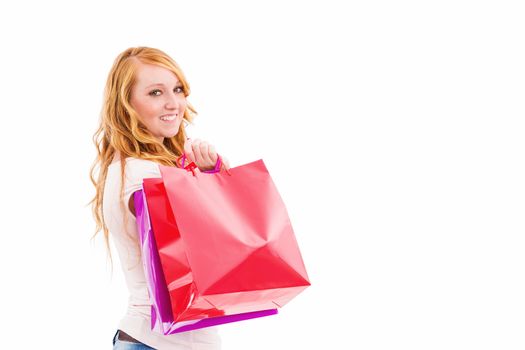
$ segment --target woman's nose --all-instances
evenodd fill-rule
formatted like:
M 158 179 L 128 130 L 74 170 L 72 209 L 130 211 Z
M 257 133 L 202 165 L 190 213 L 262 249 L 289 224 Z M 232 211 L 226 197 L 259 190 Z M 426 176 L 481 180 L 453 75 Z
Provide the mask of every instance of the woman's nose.
M 168 96 L 166 102 L 166 108 L 170 109 L 174 109 L 179 108 L 182 101 L 181 97 L 176 94 L 172 92 L 172 93 L 166 95 Z

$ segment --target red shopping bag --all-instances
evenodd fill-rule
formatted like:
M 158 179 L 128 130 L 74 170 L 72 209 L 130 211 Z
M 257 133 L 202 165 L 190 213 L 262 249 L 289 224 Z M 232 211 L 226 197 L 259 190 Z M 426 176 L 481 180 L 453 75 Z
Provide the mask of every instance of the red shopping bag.
M 223 173 L 193 175 L 184 169 L 159 165 L 163 179 L 144 179 L 143 186 L 151 218 L 151 222 L 172 306 L 172 312 L 177 321 L 189 320 L 263 310 L 281 307 L 310 285 L 306 271 L 285 206 L 262 160 L 230 169 L 231 176 Z

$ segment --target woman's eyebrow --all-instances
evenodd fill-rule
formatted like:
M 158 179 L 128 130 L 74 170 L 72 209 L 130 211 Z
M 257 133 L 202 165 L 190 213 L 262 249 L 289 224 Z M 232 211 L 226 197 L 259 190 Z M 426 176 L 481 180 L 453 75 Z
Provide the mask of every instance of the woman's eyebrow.
M 164 84 L 160 83 L 155 83 L 157 84 L 152 84 L 146 87 L 147 88 L 149 88 L 155 86 L 164 86 Z M 182 83 L 178 82 L 174 85 L 178 86 L 176 85 L 182 85 L 180 84 Z

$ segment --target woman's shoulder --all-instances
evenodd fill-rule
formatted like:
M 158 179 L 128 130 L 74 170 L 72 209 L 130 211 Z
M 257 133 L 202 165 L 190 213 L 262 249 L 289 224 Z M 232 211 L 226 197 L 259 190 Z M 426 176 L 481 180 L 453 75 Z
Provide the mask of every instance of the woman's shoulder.
M 132 182 L 136 181 L 140 181 L 146 177 L 161 177 L 161 173 L 160 171 L 159 164 L 153 161 L 139 158 L 131 157 L 125 157 L 125 164 L 124 171 L 126 178 Z M 115 158 L 108 168 L 108 172 L 107 176 L 112 178 L 116 178 L 121 176 L 121 165 L 120 167 L 121 159 L 119 158 Z
M 146 166 L 150 167 L 154 166 L 158 167 L 158 163 L 155 162 L 150 160 L 133 157 L 125 157 L 125 162 L 126 168 L 134 167 L 132 168 L 134 168 L 138 166 Z M 109 167 L 112 167 L 116 165 L 121 163 L 121 158 L 120 154 L 116 153 L 113 158 L 111 163 L 110 163 Z

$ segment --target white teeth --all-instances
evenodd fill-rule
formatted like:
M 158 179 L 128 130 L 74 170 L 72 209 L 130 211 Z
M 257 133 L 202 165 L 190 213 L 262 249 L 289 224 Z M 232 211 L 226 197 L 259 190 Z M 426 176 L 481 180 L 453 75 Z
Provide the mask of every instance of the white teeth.
M 172 115 L 172 116 L 167 117 L 169 116 L 160 117 L 161 120 L 167 121 L 171 121 L 175 119 L 176 117 L 176 115 Z

